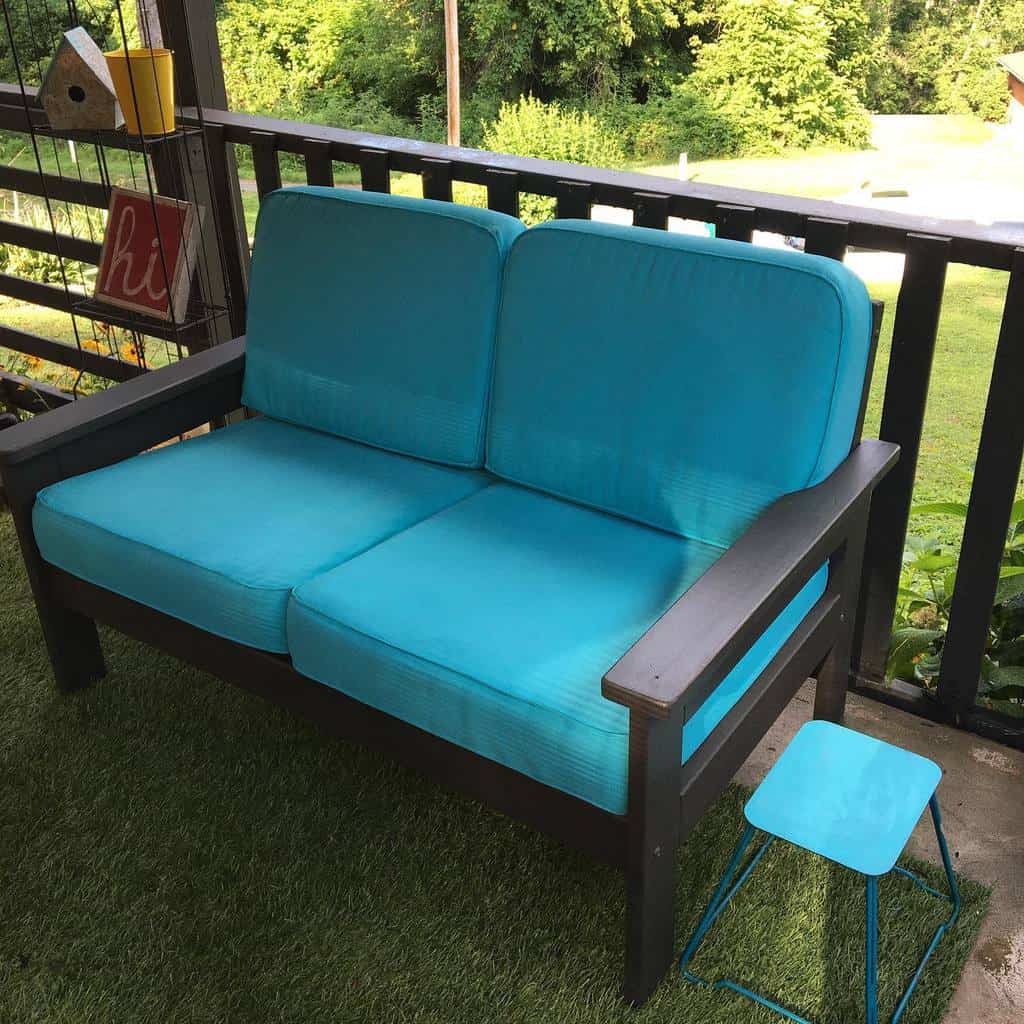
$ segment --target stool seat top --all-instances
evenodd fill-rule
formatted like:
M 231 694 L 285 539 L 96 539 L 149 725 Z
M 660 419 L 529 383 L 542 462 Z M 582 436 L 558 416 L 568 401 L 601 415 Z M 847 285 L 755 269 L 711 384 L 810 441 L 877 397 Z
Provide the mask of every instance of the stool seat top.
M 892 870 L 941 779 L 941 768 L 930 760 L 887 743 L 828 722 L 814 721 L 804 724 L 745 806 L 745 817 L 752 826 L 864 874 L 878 876 Z

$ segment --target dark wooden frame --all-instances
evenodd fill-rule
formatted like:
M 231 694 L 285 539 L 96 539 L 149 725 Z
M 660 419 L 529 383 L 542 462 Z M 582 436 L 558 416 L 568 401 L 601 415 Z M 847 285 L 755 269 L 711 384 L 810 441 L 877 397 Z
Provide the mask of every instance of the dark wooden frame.
M 627 898 L 625 997 L 638 1005 L 652 993 L 674 957 L 674 874 L 678 845 L 732 777 L 808 675 L 817 674 L 815 716 L 838 720 L 843 713 L 862 555 L 871 493 L 898 460 L 897 446 L 879 441 L 862 441 L 825 483 L 778 500 L 603 677 L 603 695 L 629 708 L 628 808 L 625 816 L 612 814 L 422 731 L 296 673 L 289 659 L 225 640 L 58 570 L 41 559 L 30 520 L 37 491 L 52 483 L 117 461 L 240 408 L 245 352 L 243 337 L 0 432 L 0 466 L 58 687 L 72 692 L 103 676 L 105 670 L 95 623 L 101 621 L 304 716 L 340 735 L 382 749 L 400 761 L 625 871 Z M 689 760 L 680 767 L 682 735 L 686 720 L 826 559 L 830 565 L 827 589 L 759 678 Z

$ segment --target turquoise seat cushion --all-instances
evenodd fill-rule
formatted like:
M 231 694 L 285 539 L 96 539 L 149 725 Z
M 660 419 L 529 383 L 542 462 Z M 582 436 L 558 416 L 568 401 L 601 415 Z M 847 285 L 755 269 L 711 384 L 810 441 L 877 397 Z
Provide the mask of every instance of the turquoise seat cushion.
M 513 217 L 460 205 L 343 189 L 300 187 L 276 191 L 263 199 L 256 232 L 249 298 L 243 401 L 250 407 L 283 420 L 416 457 L 468 467 L 480 467 L 502 271 L 507 250 L 524 225 Z
M 813 721 L 802 726 L 745 806 L 745 817 L 752 826 L 868 876 L 881 876 L 892 870 L 941 780 L 943 770 L 931 760 L 885 742 L 829 722 Z
M 415 460 L 262 417 L 159 449 L 41 490 L 32 513 L 36 540 L 45 560 L 79 577 L 223 637 L 272 652 L 287 652 L 285 621 L 287 601 L 292 588 L 475 491 L 488 482 L 484 474 Z
M 515 241 L 507 263 L 487 448 L 487 466 L 499 476 L 705 542 L 727 546 L 776 498 L 822 481 L 848 455 L 859 411 L 870 347 L 871 303 L 862 282 L 838 262 L 791 251 L 585 221 L 558 221 L 530 230 Z
M 628 712 L 601 696 L 601 677 L 625 650 L 721 555 L 721 549 L 500 482 L 295 589 L 288 613 L 289 644 L 297 670 L 378 709 L 547 784 L 618 814 L 626 810 Z M 825 573 L 822 569 L 758 641 L 704 705 L 689 715 L 683 732 L 683 757 L 689 757 L 748 687 L 824 589 Z

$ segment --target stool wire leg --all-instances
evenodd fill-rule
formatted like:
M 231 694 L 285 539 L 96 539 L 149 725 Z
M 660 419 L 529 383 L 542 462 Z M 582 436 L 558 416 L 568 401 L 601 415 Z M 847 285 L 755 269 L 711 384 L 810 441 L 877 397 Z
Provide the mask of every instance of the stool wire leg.
M 878 877 L 869 875 L 866 879 L 866 902 L 865 983 L 866 1024 L 878 1024 L 877 990 L 878 978 Z
M 687 967 L 712 926 L 745 882 L 776 837 L 769 835 L 741 871 L 740 865 L 757 830 L 748 823 L 710 903 L 680 959 L 680 970 L 686 980 L 704 987 L 729 990 L 744 996 L 798 1024 L 810 1024 L 806 1019 L 780 1005 L 728 979 L 711 982 L 690 971 Z M 949 887 L 948 895 L 929 886 L 907 869 L 897 866 L 893 870 L 911 880 L 926 893 L 947 901 L 953 906 L 949 918 L 939 926 L 890 1020 L 890 1024 L 897 1024 L 902 1015 L 927 963 L 942 937 L 955 924 L 961 909 L 961 898 L 946 840 L 943 832 L 938 802 L 933 793 L 929 803 L 939 848 Z M 878 1024 L 878 896 L 880 875 L 866 877 L 865 984 L 866 1024 Z
M 710 903 L 680 959 L 680 970 L 685 980 L 705 987 L 730 990 L 772 1010 L 799 1024 L 811 1024 L 807 1020 L 782 1006 L 728 979 L 722 979 L 712 982 L 690 971 L 688 965 L 711 927 L 746 881 L 776 837 L 769 835 L 743 868 L 735 882 L 732 881 L 757 829 L 748 824 Z
M 731 888 L 729 887 L 742 859 L 752 840 L 756 830 L 748 824 L 733 854 L 710 903 L 680 959 L 680 969 L 686 980 L 705 985 L 709 983 L 688 971 L 688 965 L 709 930 L 725 908 L 745 882 L 771 843 L 773 837 L 769 837 L 751 859 Z
M 953 906 L 953 913 L 944 928 L 950 927 L 955 923 L 961 908 L 961 900 L 958 883 L 952 865 L 947 843 L 942 826 L 941 815 L 936 795 L 932 794 L 929 804 L 938 843 L 949 887 L 949 899 Z
M 961 910 L 961 899 L 947 844 L 942 827 L 941 816 L 937 799 L 933 793 L 929 804 L 938 844 L 949 887 L 949 895 L 944 895 L 929 887 L 909 871 L 901 868 L 895 869 L 900 873 L 910 878 L 920 887 L 931 894 L 947 900 L 952 904 L 952 911 L 948 919 L 938 927 L 909 984 L 903 994 L 891 1020 L 891 1024 L 896 1024 L 902 1015 L 927 963 L 944 934 L 955 924 Z

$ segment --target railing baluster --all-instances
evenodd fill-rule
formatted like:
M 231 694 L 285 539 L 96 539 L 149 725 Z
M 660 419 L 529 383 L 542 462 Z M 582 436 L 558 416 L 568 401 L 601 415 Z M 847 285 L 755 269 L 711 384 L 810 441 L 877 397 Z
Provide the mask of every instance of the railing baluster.
M 669 197 L 665 194 L 646 192 L 634 192 L 633 197 L 634 225 L 644 227 L 667 230 L 669 214 Z
M 556 218 L 561 219 L 590 219 L 592 204 L 593 186 L 587 183 L 561 180 L 556 183 Z
M 756 221 L 756 210 L 751 207 L 720 203 L 715 206 L 716 237 L 746 242 L 751 242 Z
M 390 178 L 390 155 L 385 151 L 367 148 L 359 150 L 359 162 L 361 178 L 361 186 L 364 191 L 370 191 L 382 193 L 390 193 L 391 189 Z
M 258 195 L 261 201 L 270 192 L 282 187 L 277 151 L 277 136 L 271 132 L 253 131 L 250 136 Z
M 997 585 L 1006 532 L 1019 480 L 1024 449 L 1024 418 L 1020 409 L 1024 381 L 1024 248 L 1015 250 L 994 362 L 972 486 L 947 634 L 944 642 L 938 689 L 939 699 L 956 714 L 969 710 L 975 703 Z
M 846 254 L 849 224 L 844 221 L 821 218 L 808 218 L 805 236 L 805 252 L 828 257 L 840 261 L 844 259 Z
M 449 202 L 453 201 L 452 184 L 452 170 L 450 161 L 442 159 L 425 158 L 422 162 L 422 186 L 424 198 Z
M 880 682 L 884 677 L 918 457 L 950 248 L 949 238 L 914 234 L 907 238 L 907 257 L 896 309 L 880 432 L 880 438 L 901 445 L 900 461 L 874 494 L 870 514 L 859 610 L 855 635 L 853 673 Z
M 314 186 L 334 187 L 334 176 L 330 142 L 325 140 L 307 138 L 303 140 L 304 159 L 307 184 Z
M 490 169 L 486 172 L 487 184 L 488 208 L 495 211 L 518 217 L 519 213 L 519 199 L 518 180 L 519 176 L 517 172 L 498 169 Z

